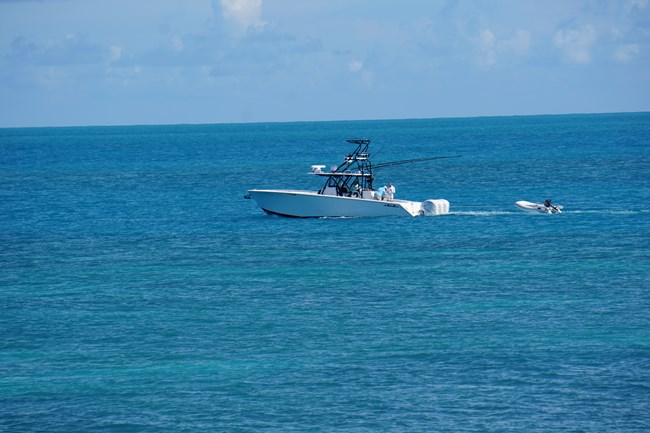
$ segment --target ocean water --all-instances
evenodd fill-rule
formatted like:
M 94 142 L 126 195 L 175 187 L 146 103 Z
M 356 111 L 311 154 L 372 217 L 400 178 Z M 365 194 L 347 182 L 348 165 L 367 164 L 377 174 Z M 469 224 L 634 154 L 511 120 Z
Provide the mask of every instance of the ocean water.
M 460 432 L 650 432 L 650 113 L 622 114 L 260 124 L 0 129 L 0 432 L 397 431 Z M 311 164 L 336 165 L 351 148 L 344 139 L 371 137 L 374 163 L 449 154 L 462 157 L 377 170 L 378 183 L 393 182 L 401 199 L 449 199 L 452 214 L 436 217 L 293 219 L 266 215 L 244 195 L 249 188 L 320 188 L 317 178 L 306 175 Z M 513 207 L 516 200 L 543 201 L 546 197 L 566 207 L 562 215 L 530 215 Z

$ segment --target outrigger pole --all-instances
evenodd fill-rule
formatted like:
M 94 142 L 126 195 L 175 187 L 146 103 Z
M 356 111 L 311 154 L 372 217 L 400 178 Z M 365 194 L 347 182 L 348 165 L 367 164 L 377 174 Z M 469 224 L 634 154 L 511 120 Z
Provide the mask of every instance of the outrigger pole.
M 374 164 L 374 169 L 381 168 L 410 163 L 433 160 L 442 159 L 457 158 L 462 156 L 460 154 L 455 156 L 448 156 L 430 157 L 413 159 L 405 160 L 401 160 L 389 162 Z

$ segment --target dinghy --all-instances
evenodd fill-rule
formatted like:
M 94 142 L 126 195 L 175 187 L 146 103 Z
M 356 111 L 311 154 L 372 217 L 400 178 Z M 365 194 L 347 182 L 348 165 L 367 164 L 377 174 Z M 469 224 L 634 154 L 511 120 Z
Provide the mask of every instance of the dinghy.
M 553 205 L 550 200 L 546 200 L 544 204 L 530 202 L 526 201 L 518 201 L 514 204 L 520 209 L 530 212 L 536 213 L 551 214 L 562 213 L 563 206 L 559 205 Z

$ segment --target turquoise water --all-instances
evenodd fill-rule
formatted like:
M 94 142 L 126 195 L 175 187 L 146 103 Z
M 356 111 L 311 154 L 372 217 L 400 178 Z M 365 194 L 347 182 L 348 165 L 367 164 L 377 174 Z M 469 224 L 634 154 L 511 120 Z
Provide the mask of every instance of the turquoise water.
M 0 432 L 64 432 L 89 431 L 167 432 L 226 431 L 647 432 L 650 426 L 650 113 L 627 114 L 268 124 L 12 129 L 0 131 Z M 399 199 L 446 198 L 453 214 L 430 218 L 290 219 L 266 215 L 244 195 L 249 188 L 319 188 L 318 178 L 306 175 L 312 164 L 336 165 L 350 149 L 344 138 L 371 137 L 377 162 L 441 155 L 463 155 L 458 158 L 395 167 L 376 172 L 379 183 L 395 183 Z M 530 215 L 515 210 L 516 200 L 539 201 L 549 197 L 566 208 L 564 215 Z

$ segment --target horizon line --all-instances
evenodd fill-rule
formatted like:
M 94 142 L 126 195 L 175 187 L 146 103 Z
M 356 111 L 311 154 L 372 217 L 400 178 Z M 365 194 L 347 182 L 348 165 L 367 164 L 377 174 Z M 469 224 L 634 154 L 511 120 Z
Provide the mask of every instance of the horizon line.
M 0 126 L 0 130 L 17 129 L 70 128 L 137 127 L 174 126 L 228 125 L 284 124 L 297 123 L 325 123 L 348 122 L 398 121 L 446 119 L 444 120 L 462 119 L 498 118 L 513 117 L 536 117 L 596 115 L 629 114 L 639 114 L 650 113 L 650 111 L 615 111 L 611 112 L 584 112 L 562 113 L 520 114 L 484 115 L 462 116 L 415 117 L 395 118 L 339 119 L 321 120 L 298 120 L 248 121 L 215 122 L 209 123 L 202 122 L 168 123 L 101 124 L 55 125 L 25 126 Z

